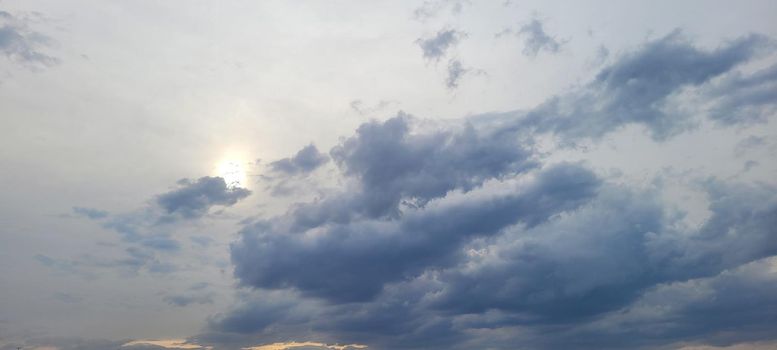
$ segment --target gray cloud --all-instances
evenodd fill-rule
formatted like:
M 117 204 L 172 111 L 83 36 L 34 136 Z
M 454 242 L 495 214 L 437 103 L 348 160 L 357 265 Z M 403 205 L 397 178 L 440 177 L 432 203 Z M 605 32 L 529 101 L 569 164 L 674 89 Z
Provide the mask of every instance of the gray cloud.
M 123 249 L 119 256 L 111 258 L 101 258 L 85 256 L 69 260 L 59 260 L 40 255 L 36 258 L 43 264 L 55 269 L 88 277 L 94 276 L 89 270 L 96 268 L 116 269 L 124 274 L 136 274 L 142 271 L 158 274 L 165 274 L 177 271 L 179 267 L 169 262 L 166 256 L 181 251 L 181 243 L 172 234 L 177 223 L 199 219 L 207 214 L 213 206 L 232 206 L 252 193 L 244 188 L 229 188 L 222 177 L 202 177 L 196 180 L 183 179 L 177 182 L 176 188 L 156 196 L 150 203 L 134 211 L 109 215 L 104 211 L 90 208 L 74 207 L 74 212 L 90 219 L 102 219 L 101 226 L 114 231 L 121 236 Z M 212 240 L 199 236 L 190 238 L 192 242 L 202 246 L 208 245 Z
M 92 208 L 78 207 L 77 206 L 72 208 L 73 212 L 78 215 L 86 217 L 90 219 L 102 219 L 108 217 L 109 213 L 106 211 Z
M 252 192 L 243 188 L 229 188 L 223 178 L 219 177 L 207 177 L 202 177 L 195 181 L 184 179 L 178 182 L 179 188 L 160 195 L 156 198 L 156 202 L 164 211 L 168 215 L 176 215 L 186 218 L 195 218 L 203 216 L 211 207 L 216 205 L 229 206 L 236 204 L 238 201 L 248 196 Z
M 739 156 L 743 155 L 747 152 L 767 144 L 767 141 L 765 137 L 750 135 L 737 143 L 734 150 L 735 154 Z
M 523 54 L 530 57 L 535 57 L 542 51 L 553 54 L 558 52 L 564 43 L 559 41 L 555 38 L 547 34 L 544 29 L 544 25 L 540 20 L 535 18 L 530 22 L 522 26 L 517 33 L 517 35 L 524 38 L 524 45 Z
M 270 166 L 273 171 L 287 175 L 307 174 L 315 170 L 329 161 L 329 159 L 326 155 L 319 152 L 315 145 L 311 144 L 298 151 L 293 157 L 283 159 L 270 163 Z
M 387 108 L 395 106 L 400 103 L 396 101 L 385 100 L 381 100 L 373 106 L 366 105 L 364 101 L 357 99 L 350 102 L 351 109 L 361 116 L 366 116 L 381 112 L 387 109 Z
M 235 274 L 244 284 L 266 288 L 296 288 L 304 293 L 338 301 L 361 301 L 370 299 L 380 292 L 384 284 L 419 274 L 427 268 L 449 265 L 455 254 L 467 240 L 480 236 L 492 236 L 504 227 L 518 223 L 531 226 L 539 224 L 554 214 L 577 207 L 595 192 L 598 181 L 590 172 L 573 165 L 560 165 L 539 173 L 537 182 L 513 193 L 423 210 L 407 211 L 398 221 L 363 220 L 339 224 L 322 222 L 316 230 L 323 230 L 319 238 L 311 242 L 304 232 L 285 231 L 287 218 L 281 218 L 276 222 L 261 222 L 248 227 L 241 232 L 241 240 L 232 247 Z
M 726 125 L 757 122 L 764 122 L 777 111 L 777 64 L 748 75 L 744 75 L 739 72 L 734 72 L 725 78 L 719 83 L 709 89 L 707 97 L 714 100 L 714 104 L 709 113 L 709 117 L 716 122 Z
M 415 9 L 413 14 L 415 19 L 420 21 L 424 21 L 437 16 L 442 12 L 448 10 L 452 13 L 456 14 L 461 12 L 464 4 L 468 2 L 467 0 L 425 0 L 422 5 Z
M 9 13 L 4 11 L 0 11 L 0 51 L 10 60 L 30 67 L 49 66 L 57 64 L 60 60 L 44 53 L 43 49 L 51 44 L 51 39 L 42 33 L 31 30 L 28 24 L 24 19 L 18 18 Z
M 448 68 L 448 75 L 446 79 L 446 86 L 450 89 L 454 89 L 458 87 L 460 79 L 470 71 L 470 69 L 464 67 L 459 60 L 455 59 L 449 61 Z
M 566 143 L 585 138 L 598 138 L 625 125 L 638 124 L 645 126 L 655 140 L 664 140 L 690 128 L 693 124 L 692 115 L 673 111 L 670 99 L 686 87 L 698 87 L 748 61 L 769 47 L 769 40 L 760 35 L 751 35 L 734 40 L 714 50 L 704 51 L 697 48 L 677 30 L 666 36 L 647 43 L 637 51 L 624 55 L 600 71 L 592 82 L 567 94 L 552 98 L 531 111 L 516 125 L 516 129 L 532 128 L 540 132 L 552 132 L 563 138 Z M 736 94 L 741 84 L 727 84 L 727 93 Z M 763 72 L 760 80 L 765 80 L 769 75 Z
M 213 304 L 213 296 L 209 294 L 199 294 L 197 295 L 170 295 L 163 298 L 164 301 L 169 304 L 180 307 L 184 307 L 193 304 Z
M 732 70 L 766 48 L 769 40 L 756 35 L 736 39 L 714 50 L 700 50 L 676 31 L 614 60 L 591 82 L 570 93 L 553 98 L 531 111 L 475 116 L 458 125 L 421 125 L 404 113 L 386 121 L 365 123 L 329 152 L 343 177 L 343 187 L 314 202 L 294 204 L 285 214 L 245 225 L 230 250 L 237 280 L 258 292 L 287 292 L 284 302 L 244 296 L 243 304 L 212 321 L 210 339 L 238 334 L 241 340 L 281 336 L 312 330 L 312 335 L 334 337 L 341 342 L 366 343 L 377 348 L 467 349 L 473 344 L 502 350 L 522 343 L 529 349 L 661 347 L 705 335 L 723 334 L 741 321 L 747 331 L 737 335 L 736 341 L 764 339 L 767 335 L 753 321 L 763 316 L 728 296 L 750 289 L 770 290 L 773 278 L 730 277 L 731 271 L 744 271 L 777 254 L 777 189 L 768 185 L 732 183 L 712 178 L 697 182 L 707 196 L 709 217 L 698 227 L 686 227 L 682 221 L 684 214 L 662 200 L 661 189 L 640 190 L 607 182 L 581 164 L 541 164 L 532 143 L 536 136 L 550 132 L 567 140 L 597 139 L 627 124 L 642 124 L 660 141 L 687 129 L 690 119 L 662 108 L 674 94 L 688 87 L 728 86 L 732 90 L 764 84 L 746 82 Z M 743 312 L 730 322 L 702 317 L 722 314 L 727 308 L 702 299 L 679 300 L 659 318 L 649 308 L 661 309 L 675 288 L 689 288 L 701 284 Z M 642 326 L 666 337 L 646 336 L 633 344 L 626 341 L 640 335 Z M 754 298 L 773 308 L 774 300 L 761 292 Z M 751 75 L 765 80 L 768 70 Z M 667 331 L 665 322 L 679 322 Z
M 458 44 L 463 39 L 467 37 L 467 33 L 451 29 L 446 29 L 438 31 L 434 36 L 427 38 L 419 38 L 416 42 L 422 50 L 423 56 L 426 60 L 437 62 L 447 55 L 448 50 Z
M 253 285 L 268 288 L 292 288 L 307 293 L 329 301 L 318 308 L 293 309 L 293 300 L 280 309 L 257 300 L 222 318 L 231 322 L 217 324 L 220 331 L 262 335 L 269 326 L 294 329 L 313 327 L 344 341 L 366 342 L 378 348 L 393 348 L 466 349 L 468 342 L 502 348 L 521 343 L 531 349 L 574 348 L 622 348 L 648 344 L 653 347 L 737 327 L 751 327 L 753 332 L 737 333 L 736 341 L 765 339 L 767 327 L 759 327 L 760 316 L 740 302 L 742 314 L 729 320 L 721 316 L 739 303 L 734 296 L 750 290 L 763 290 L 756 298 L 768 308 L 777 306 L 763 284 L 777 281 L 774 274 L 739 285 L 727 273 L 777 255 L 774 227 L 777 216 L 777 188 L 710 181 L 703 184 L 711 200 L 709 208 L 713 215 L 697 230 L 685 229 L 676 222 L 683 216 L 665 206 L 657 192 L 638 192 L 610 184 L 589 186 L 585 169 L 567 163 L 536 174 L 537 181 L 515 194 L 470 197 L 449 207 L 441 206 L 404 215 L 400 223 L 350 223 L 351 231 L 339 227 L 317 232 L 317 239 L 301 233 L 274 234 L 268 227 L 247 227 L 233 253 L 239 278 L 249 278 L 241 268 L 253 268 L 258 276 Z M 712 296 L 688 301 L 661 295 L 681 286 L 690 293 L 701 284 L 730 301 L 732 306 L 720 306 Z M 479 330 L 498 330 L 529 326 L 526 331 L 491 339 L 479 337 Z M 381 283 L 382 289 L 371 291 L 363 286 Z M 653 307 L 667 312 L 656 319 Z M 662 325 L 669 320 L 677 324 L 670 329 Z M 662 305 L 667 302 L 681 303 L 671 308 Z M 706 318 L 699 307 L 710 310 Z M 549 199 L 552 193 L 565 199 Z M 305 314 L 290 318 L 289 312 Z M 359 291 L 341 288 L 345 284 Z M 644 328 L 648 333 L 633 333 Z

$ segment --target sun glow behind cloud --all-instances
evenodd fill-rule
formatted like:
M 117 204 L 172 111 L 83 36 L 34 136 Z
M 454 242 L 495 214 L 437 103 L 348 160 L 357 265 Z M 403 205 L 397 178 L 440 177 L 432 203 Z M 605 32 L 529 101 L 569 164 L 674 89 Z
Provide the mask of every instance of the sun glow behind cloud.
M 230 151 L 229 152 L 225 152 L 215 166 L 215 175 L 223 178 L 226 183 L 228 188 L 245 188 L 248 186 L 247 175 L 247 169 L 250 163 L 245 160 L 247 159 L 242 152 Z

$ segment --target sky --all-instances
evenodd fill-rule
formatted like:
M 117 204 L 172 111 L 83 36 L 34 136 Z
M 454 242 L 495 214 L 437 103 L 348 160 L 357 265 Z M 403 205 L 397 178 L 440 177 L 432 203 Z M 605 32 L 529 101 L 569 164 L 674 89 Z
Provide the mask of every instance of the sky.
M 777 62 L 777 4 L 773 1 L 504 1 L 431 0 L 411 1 L 190 1 L 0 0 L 0 349 L 52 350 L 99 349 L 349 350 L 462 349 L 611 349 L 756 350 L 777 348 Z

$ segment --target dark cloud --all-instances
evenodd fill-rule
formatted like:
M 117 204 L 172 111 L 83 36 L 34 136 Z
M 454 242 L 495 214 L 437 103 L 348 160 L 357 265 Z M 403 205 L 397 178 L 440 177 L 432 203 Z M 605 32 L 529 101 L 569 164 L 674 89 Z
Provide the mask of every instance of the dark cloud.
M 466 33 L 452 29 L 445 29 L 438 32 L 433 36 L 428 38 L 419 38 L 416 42 L 422 50 L 424 58 L 430 61 L 438 62 L 441 59 L 446 56 L 448 50 L 456 45 L 463 39 L 467 37 Z
M 567 347 L 571 344 L 580 349 L 612 349 L 635 348 L 643 349 L 664 348 L 678 348 L 682 345 L 703 344 L 717 346 L 726 346 L 758 340 L 774 340 L 773 330 L 777 323 L 773 315 L 777 305 L 777 275 L 774 268 L 777 261 L 773 258 L 760 260 L 734 269 L 725 271 L 713 277 L 694 279 L 688 281 L 661 285 L 645 293 L 627 309 L 609 314 L 584 326 L 570 327 L 549 337 L 535 337 L 533 348 L 552 349 L 560 347 Z
M 727 272 L 777 255 L 777 189 L 755 185 L 732 184 L 710 179 L 702 184 L 710 197 L 710 218 L 695 231 L 678 224 L 683 215 L 667 208 L 656 191 L 638 192 L 614 185 L 598 185 L 599 181 L 579 165 L 562 164 L 537 173 L 535 181 L 514 192 L 489 196 L 461 194 L 470 198 L 406 214 L 397 222 L 361 222 L 318 230 L 313 234 L 272 232 L 272 223 L 247 228 L 233 251 L 238 276 L 258 287 L 292 289 L 323 299 L 330 303 L 307 311 L 307 317 L 290 319 L 288 313 L 257 300 L 227 316 L 230 327 L 220 326 L 219 331 L 265 334 L 268 326 L 311 327 L 349 342 L 366 342 L 379 348 L 465 349 L 469 341 L 499 349 L 524 343 L 529 348 L 626 348 L 644 341 L 653 347 L 737 328 L 739 323 L 753 328 L 752 338 L 743 333 L 735 341 L 763 339 L 768 328 L 757 326 L 762 316 L 748 311 L 754 304 L 736 301 L 733 296 L 750 290 L 759 291 L 755 299 L 777 308 L 762 284 L 777 281 L 773 271 L 769 280 L 756 279 L 738 288 Z M 713 297 L 671 308 L 662 305 L 677 298 L 650 296 L 658 292 L 686 285 L 690 294 L 699 283 L 711 285 L 716 293 L 732 293 L 730 301 L 741 309 L 716 305 Z M 499 341 L 479 338 L 478 331 L 516 328 L 531 327 Z M 642 327 L 655 334 L 632 344 L 627 341 Z M 738 316 L 724 322 L 722 314 L 740 309 Z M 696 305 L 711 309 L 706 321 Z M 656 320 L 654 308 L 670 311 Z M 614 334 L 601 340 L 592 336 L 599 332 Z M 252 277 L 239 269 L 252 269 L 257 275 Z M 668 329 L 663 325 L 670 320 L 678 323 Z M 538 339 L 531 332 L 542 332 Z
M 765 122 L 767 118 L 774 115 L 777 111 L 777 64 L 748 75 L 744 75 L 739 72 L 734 72 L 709 89 L 707 97 L 714 100 L 714 106 L 710 108 L 709 116 L 712 120 L 725 125 L 758 122 Z
M 51 39 L 42 33 L 31 30 L 27 22 L 24 18 L 18 18 L 9 13 L 4 11 L 0 11 L 0 51 L 10 60 L 27 66 L 33 68 L 51 66 L 57 64 L 60 60 L 44 53 L 43 49 L 51 44 Z
M 759 35 L 751 35 L 731 41 L 716 49 L 708 51 L 697 48 L 677 30 L 666 36 L 647 43 L 637 51 L 624 55 L 600 71 L 592 82 L 567 94 L 552 98 L 533 110 L 517 125 L 516 129 L 533 128 L 537 131 L 555 133 L 566 142 L 572 142 L 584 138 L 598 138 L 625 125 L 636 124 L 645 126 L 656 140 L 666 139 L 690 128 L 693 124 L 692 115 L 673 111 L 670 99 L 685 88 L 698 87 L 744 63 L 769 47 L 769 40 Z M 728 84 L 728 92 L 734 94 L 738 89 L 737 84 Z
M 250 301 L 244 304 L 225 315 L 220 315 L 210 321 L 210 327 L 216 330 L 225 332 L 243 334 L 260 332 L 280 319 L 285 318 L 288 312 L 294 308 L 293 299 L 281 297 L 275 297 L 269 302 L 265 299 L 254 302 Z
M 580 163 L 539 164 L 543 157 L 532 144 L 538 135 L 551 134 L 571 143 L 583 139 L 595 140 L 628 124 L 644 125 L 656 140 L 663 140 L 689 128 L 691 118 L 668 108 L 673 96 L 692 87 L 707 101 L 719 101 L 710 91 L 723 86 L 734 91 L 764 86 L 769 70 L 742 77 L 734 70 L 766 48 L 769 40 L 753 34 L 709 50 L 699 49 L 676 31 L 612 60 L 594 80 L 526 112 L 509 112 L 472 117 L 459 124 L 423 122 L 403 113 L 383 122 L 366 122 L 329 152 L 342 176 L 341 186 L 310 202 L 294 204 L 285 214 L 245 224 L 231 250 L 235 278 L 255 294 L 241 296 L 241 305 L 211 321 L 208 339 L 281 339 L 298 333 L 346 343 L 363 343 L 379 349 L 510 349 L 519 346 L 531 349 L 663 348 L 703 338 L 720 343 L 769 339 L 773 319 L 757 324 L 775 308 L 773 258 L 777 253 L 777 188 L 761 184 L 735 183 L 712 178 L 698 180 L 697 186 L 708 198 L 707 217 L 699 226 L 686 226 L 683 213 L 664 200 L 660 183 L 643 189 L 608 182 Z M 741 117 L 735 123 L 752 121 Z
M 558 52 L 564 43 L 559 41 L 555 38 L 547 34 L 544 29 L 544 25 L 540 20 L 535 18 L 530 22 L 522 26 L 517 33 L 519 36 L 524 38 L 524 45 L 523 54 L 530 57 L 535 57 L 542 51 L 553 54 Z
M 106 217 L 110 214 L 106 211 L 92 208 L 78 207 L 73 207 L 72 209 L 75 214 L 80 215 L 86 217 L 90 219 L 101 219 Z
M 156 202 L 163 210 L 166 215 L 176 215 L 187 219 L 201 217 L 213 206 L 217 205 L 228 206 L 234 205 L 240 200 L 248 196 L 252 192 L 243 188 L 229 188 L 223 178 L 219 177 L 209 177 L 205 176 L 193 181 L 186 179 L 179 181 L 179 188 L 160 195 L 156 198 Z
M 512 135 L 495 135 L 489 130 L 477 130 L 470 123 L 459 128 L 433 130 L 426 133 L 410 133 L 415 119 L 401 111 L 397 116 L 382 123 L 376 122 L 366 123 L 359 127 L 356 134 L 332 149 L 330 153 L 335 162 L 351 183 L 354 188 L 332 197 L 320 205 L 301 205 L 294 210 L 294 222 L 302 226 L 310 227 L 329 220 L 344 222 L 353 217 L 364 216 L 372 218 L 395 217 L 400 213 L 400 206 L 421 206 L 433 199 L 443 197 L 450 191 L 456 189 L 467 191 L 479 186 L 489 179 L 496 179 L 528 170 L 537 166 L 529 151 Z
M 316 228 L 319 233 L 313 241 L 303 232 L 286 232 L 284 217 L 277 222 L 261 222 L 248 227 L 241 232 L 241 240 L 232 247 L 235 274 L 244 284 L 265 288 L 294 288 L 308 294 L 339 301 L 361 301 L 370 299 L 380 292 L 384 284 L 419 274 L 428 268 L 445 266 L 455 260 L 455 255 L 467 240 L 496 234 L 504 227 L 519 223 L 530 226 L 539 224 L 551 216 L 578 206 L 594 194 L 599 181 L 591 173 L 574 165 L 559 165 L 540 173 L 536 182 L 516 192 L 485 198 L 481 201 L 474 200 L 421 210 L 408 211 L 398 220 L 392 222 L 364 220 L 341 224 L 327 223 Z
M 329 159 L 326 155 L 319 152 L 315 145 L 311 144 L 298 151 L 293 157 L 283 159 L 270 163 L 270 166 L 273 171 L 287 175 L 307 174 L 315 170 L 329 161 Z

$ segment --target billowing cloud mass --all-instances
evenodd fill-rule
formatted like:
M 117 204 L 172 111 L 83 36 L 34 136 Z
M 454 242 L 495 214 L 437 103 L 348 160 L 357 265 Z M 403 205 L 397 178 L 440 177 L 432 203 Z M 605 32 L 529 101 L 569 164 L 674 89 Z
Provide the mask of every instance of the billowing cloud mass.
M 204 339 L 230 339 L 235 342 L 314 330 L 311 337 L 366 344 L 377 349 L 469 349 L 471 344 L 498 349 L 521 343 L 536 349 L 574 348 L 585 349 L 663 346 L 702 335 L 725 342 L 757 340 L 777 324 L 762 311 L 727 317 L 727 309 L 748 310 L 737 296 L 750 289 L 749 302 L 768 310 L 775 308 L 777 235 L 777 188 L 764 184 L 745 184 L 714 178 L 699 179 L 698 186 L 708 199 L 708 216 L 698 228 L 683 224 L 685 213 L 664 201 L 661 187 L 631 188 L 600 176 L 583 163 L 545 163 L 535 149 L 535 138 L 550 134 L 567 141 L 599 138 L 627 124 L 641 125 L 658 142 L 688 130 L 695 117 L 668 110 L 671 98 L 684 88 L 698 88 L 700 98 L 727 106 L 737 105 L 713 93 L 726 88 L 730 100 L 742 96 L 742 114 L 721 124 L 749 123 L 769 114 L 770 94 L 752 104 L 750 94 L 770 84 L 770 70 L 757 71 L 747 78 L 734 69 L 765 49 L 769 40 L 753 34 L 709 50 L 699 49 L 677 31 L 628 53 L 600 71 L 591 82 L 528 111 L 475 116 L 459 124 L 430 125 L 404 113 L 383 122 L 366 122 L 329 152 L 344 177 L 343 187 L 314 202 L 296 204 L 285 214 L 245 225 L 231 249 L 236 278 L 259 295 L 245 294 L 243 305 L 213 319 Z M 716 114 L 700 110 L 698 116 L 720 121 Z M 742 332 L 727 333 L 734 326 Z

